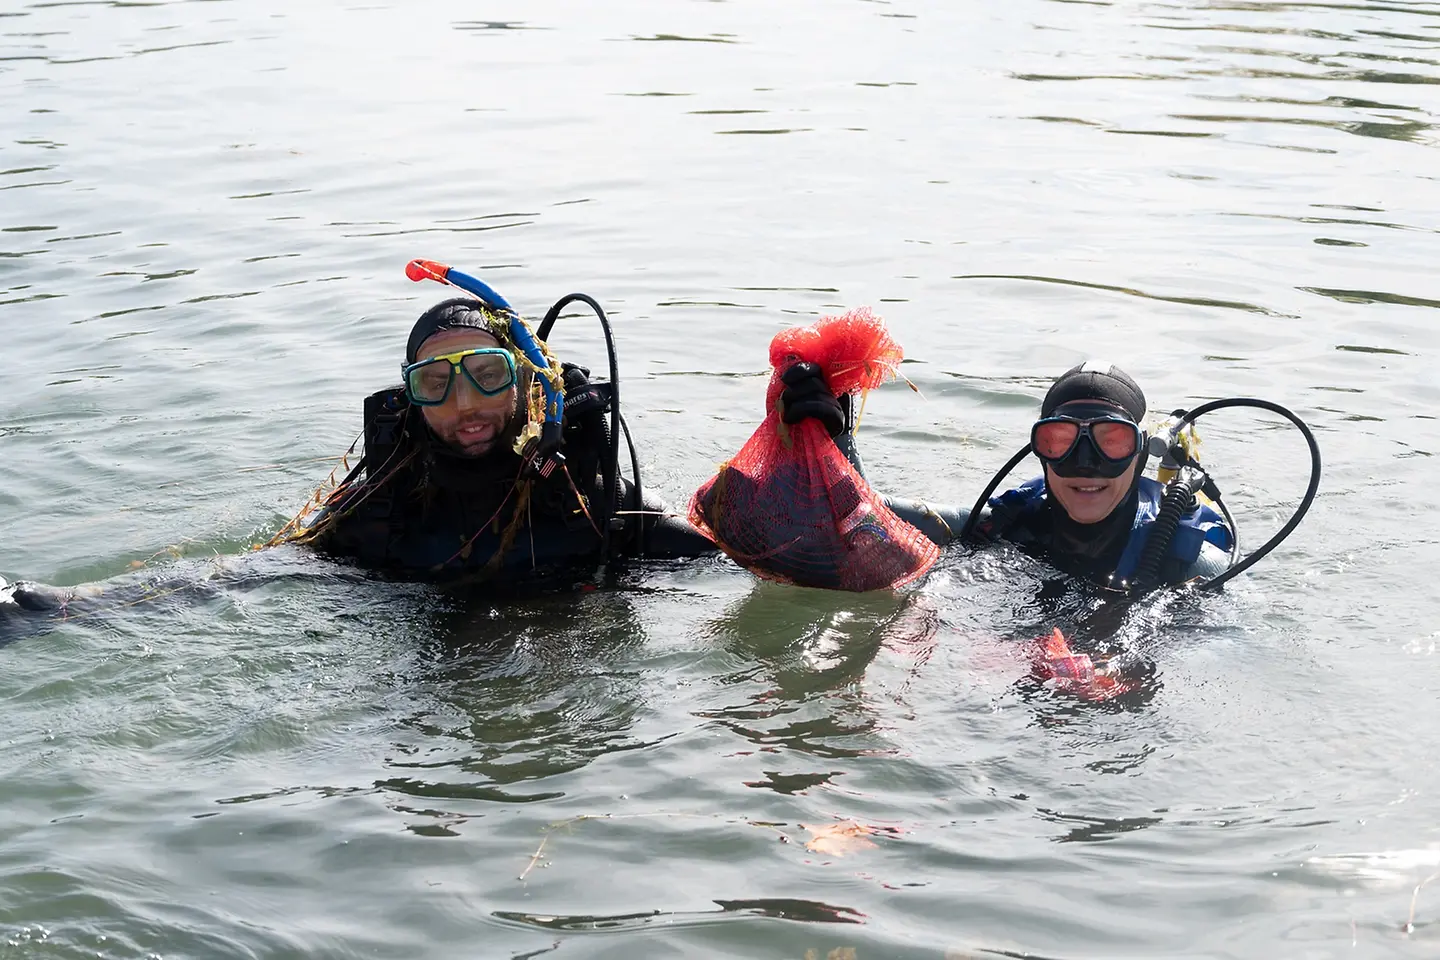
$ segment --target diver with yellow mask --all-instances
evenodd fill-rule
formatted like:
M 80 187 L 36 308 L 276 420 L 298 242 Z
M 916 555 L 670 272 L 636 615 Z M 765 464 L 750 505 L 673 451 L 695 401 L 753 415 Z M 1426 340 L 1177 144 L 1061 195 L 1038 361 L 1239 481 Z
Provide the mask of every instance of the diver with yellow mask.
M 306 543 L 325 554 L 397 576 L 438 581 L 560 584 L 591 579 L 598 569 L 620 559 L 689 557 L 714 553 L 714 545 L 641 488 L 632 446 L 632 478 L 622 477 L 618 463 L 620 431 L 628 432 L 618 411 L 618 376 L 607 318 L 597 302 L 578 294 L 560 300 L 534 334 L 508 303 L 480 280 L 431 261 L 415 261 L 408 269 L 412 279 L 438 279 L 473 294 L 437 303 L 418 318 L 408 336 L 400 386 L 380 391 L 365 400 L 364 458 L 313 517 L 301 517 L 272 542 Z M 596 312 L 610 346 L 611 378 L 592 382 L 587 368 L 556 362 L 544 340 L 565 304 L 581 300 Z
M 411 279 L 440 279 L 472 295 L 443 301 L 422 313 L 409 331 L 399 385 L 380 390 L 363 401 L 363 457 L 337 485 L 326 484 L 280 532 L 258 547 L 295 544 L 391 578 L 500 590 L 561 588 L 596 582 L 622 561 L 714 555 L 715 545 L 643 487 L 632 441 L 629 477 L 621 473 L 620 443 L 630 435 L 619 408 L 619 372 L 609 323 L 599 303 L 580 293 L 558 300 L 534 332 L 498 293 L 474 277 L 429 261 L 414 261 L 406 270 Z M 120 577 L 116 581 L 63 588 L 28 581 L 0 582 L 0 644 L 10 618 L 60 617 L 158 599 L 202 587 L 207 579 L 163 572 L 156 578 Z M 591 379 L 588 368 L 556 360 L 546 340 L 565 306 L 579 301 L 594 310 L 608 345 L 609 379 Z

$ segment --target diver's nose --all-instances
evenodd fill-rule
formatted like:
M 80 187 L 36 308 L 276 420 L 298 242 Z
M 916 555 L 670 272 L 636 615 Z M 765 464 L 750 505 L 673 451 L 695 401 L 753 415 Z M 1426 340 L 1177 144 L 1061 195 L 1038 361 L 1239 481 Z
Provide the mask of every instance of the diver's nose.
M 483 398 L 464 375 L 457 375 L 454 389 L 456 408 L 461 411 L 469 411 L 475 409 Z
M 1074 461 L 1074 468 L 1078 471 L 1096 472 L 1103 466 L 1103 460 L 1091 437 L 1087 434 L 1081 438 L 1076 450 L 1073 455 Z

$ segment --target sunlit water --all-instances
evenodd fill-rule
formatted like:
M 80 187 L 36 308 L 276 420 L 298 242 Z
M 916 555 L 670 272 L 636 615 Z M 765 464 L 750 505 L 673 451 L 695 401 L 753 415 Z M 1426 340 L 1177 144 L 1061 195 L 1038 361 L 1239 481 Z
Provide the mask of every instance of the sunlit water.
M 67 583 L 175 570 L 216 584 L 23 636 L 1 651 L 0 957 L 94 957 L 1428 957 L 1440 952 L 1440 886 L 1413 891 L 1440 867 L 1434 764 L 1437 528 L 1429 506 L 1437 432 L 1439 4 L 1431 2 L 608 2 L 12 2 L 0 7 L 1 574 Z M 1115 709 L 1028 688 L 1015 642 L 1051 626 L 1034 565 L 1008 553 L 951 556 L 909 594 L 853 596 L 766 586 L 721 560 L 633 572 L 625 589 L 497 607 L 365 579 L 292 550 L 236 559 L 293 513 L 356 436 L 363 394 L 393 381 L 410 320 L 443 292 L 405 281 L 403 263 L 423 255 L 476 271 L 532 316 L 572 289 L 594 294 L 612 313 L 646 480 L 678 507 L 761 417 L 767 341 L 776 329 L 855 305 L 875 306 L 908 350 L 910 381 L 871 396 L 860 433 L 872 481 L 894 493 L 968 502 L 1018 444 L 1049 378 L 1086 356 L 1107 356 L 1141 379 L 1157 411 L 1237 394 L 1287 403 L 1316 428 L 1327 460 L 1320 500 L 1297 535 L 1222 595 L 1149 604 L 1118 628 L 1158 669 L 1149 696 Z M 1305 486 L 1304 445 L 1274 418 L 1224 413 L 1204 422 L 1205 449 L 1252 548 L 1283 522 Z M 871 845 L 832 854 L 806 849 L 814 829 L 848 819 L 872 825 Z M 598 366 L 597 332 L 579 320 L 561 326 L 555 348 Z

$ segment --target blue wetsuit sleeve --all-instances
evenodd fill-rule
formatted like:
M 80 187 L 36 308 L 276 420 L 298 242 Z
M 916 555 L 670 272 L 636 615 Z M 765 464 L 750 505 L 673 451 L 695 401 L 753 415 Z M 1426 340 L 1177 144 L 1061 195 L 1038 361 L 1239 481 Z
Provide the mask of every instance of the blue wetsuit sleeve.
M 1194 561 L 1178 569 L 1168 570 L 1166 580 L 1171 584 L 1185 583 L 1197 579 L 1202 582 L 1219 575 L 1230 567 L 1230 553 L 1211 542 L 1202 543 L 1199 554 Z

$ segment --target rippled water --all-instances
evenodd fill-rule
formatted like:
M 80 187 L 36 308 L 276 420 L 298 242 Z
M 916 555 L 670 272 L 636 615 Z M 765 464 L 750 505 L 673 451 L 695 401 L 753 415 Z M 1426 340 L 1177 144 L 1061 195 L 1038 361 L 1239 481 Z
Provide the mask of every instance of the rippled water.
M 0 955 L 22 957 L 1272 957 L 1434 956 L 1440 948 L 1440 885 L 1412 892 L 1440 867 L 1434 768 L 1437 528 L 1427 510 L 1436 431 L 1439 5 L 1433 2 L 795 2 L 283 4 L 271 1 L 10 3 L 0 7 L 1 574 L 69 584 L 127 574 L 132 564 L 227 575 L 210 586 L 22 638 L 0 652 L 7 732 L 0 749 Z M 1151 605 L 1119 628 L 1157 662 L 1156 689 L 1126 709 L 1093 708 L 1025 688 L 1014 642 L 1049 625 L 1034 569 L 1013 555 L 951 556 L 911 595 L 859 597 L 766 586 L 721 561 L 643 571 L 623 590 L 493 608 L 367 580 L 294 552 L 236 558 L 285 521 L 356 435 L 362 395 L 392 380 L 410 320 L 441 292 L 408 284 L 400 271 L 416 255 L 464 264 L 532 315 L 571 289 L 593 293 L 612 311 L 647 480 L 676 504 L 746 439 L 761 413 L 767 338 L 779 327 L 863 303 L 880 309 L 907 350 L 920 397 L 900 386 L 871 397 L 861 434 L 871 479 L 891 492 L 967 502 L 1017 444 L 1049 378 L 1085 356 L 1106 355 L 1137 375 L 1158 410 L 1228 395 L 1261 395 L 1291 406 L 1317 429 L 1327 460 L 1320 500 L 1296 536 L 1222 596 Z M 1303 445 L 1272 418 L 1219 413 L 1205 424 L 1206 450 L 1252 547 L 1283 521 L 1305 487 Z M 806 848 L 812 828 L 851 819 L 873 825 L 872 846 L 829 855 Z M 596 332 L 574 323 L 554 345 L 596 363 Z

